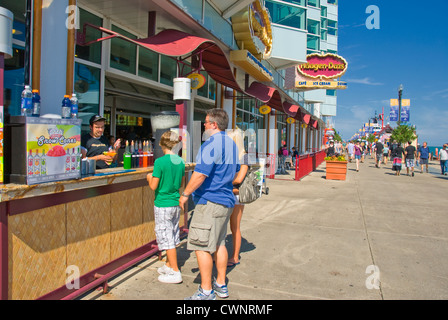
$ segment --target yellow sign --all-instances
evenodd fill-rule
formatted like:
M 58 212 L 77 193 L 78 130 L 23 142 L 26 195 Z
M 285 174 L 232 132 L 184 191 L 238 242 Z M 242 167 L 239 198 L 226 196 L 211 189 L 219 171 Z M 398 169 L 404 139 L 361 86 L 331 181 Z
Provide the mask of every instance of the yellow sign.
M 233 31 L 239 48 L 248 50 L 258 59 L 267 59 L 270 57 L 272 50 L 273 38 L 272 33 L 271 18 L 269 13 L 262 0 L 257 0 L 231 17 Z
M 188 74 L 187 78 L 191 79 L 191 89 L 195 90 L 200 88 L 203 87 L 206 81 L 205 77 L 202 74 L 198 73 L 193 73 L 189 75 Z
M 307 124 L 303 123 L 305 124 L 302 124 L 302 128 L 307 128 Z
M 303 88 L 324 89 L 346 89 L 347 87 L 347 82 L 341 81 L 308 81 L 296 80 L 295 85 L 296 88 Z
M 268 106 L 268 105 L 264 105 L 260 107 L 259 110 L 260 113 L 266 115 L 264 114 L 269 114 L 271 111 L 271 107 Z
M 408 99 L 402 99 L 402 106 L 410 106 L 410 100 Z
M 399 105 L 398 100 L 399 99 L 390 99 L 390 106 L 398 106 Z
M 292 124 L 295 123 L 295 119 L 290 117 L 289 116 L 286 120 L 288 124 Z

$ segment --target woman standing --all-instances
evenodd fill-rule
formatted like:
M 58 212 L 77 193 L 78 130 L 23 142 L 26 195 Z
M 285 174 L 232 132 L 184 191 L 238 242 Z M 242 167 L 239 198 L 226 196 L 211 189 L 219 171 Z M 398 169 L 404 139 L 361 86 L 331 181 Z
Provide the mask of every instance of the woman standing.
M 401 143 L 398 143 L 397 147 L 392 150 L 391 157 L 393 160 L 393 165 L 392 169 L 397 172 L 394 174 L 399 177 L 400 173 L 402 165 L 402 156 L 404 155 L 404 151 L 402 147 L 401 148 Z
M 233 182 L 234 187 L 233 192 L 235 196 L 235 205 L 232 213 L 230 219 L 230 227 L 232 234 L 233 249 L 233 253 L 228 260 L 227 267 L 231 267 L 239 264 L 239 255 L 241 247 L 242 240 L 240 224 L 241 224 L 242 215 L 244 210 L 244 204 L 239 203 L 239 191 L 238 189 L 244 180 L 249 169 L 248 160 L 248 155 L 245 150 L 244 145 L 243 135 L 241 130 L 237 129 L 229 134 L 235 142 L 239 150 L 240 170 L 237 174 Z

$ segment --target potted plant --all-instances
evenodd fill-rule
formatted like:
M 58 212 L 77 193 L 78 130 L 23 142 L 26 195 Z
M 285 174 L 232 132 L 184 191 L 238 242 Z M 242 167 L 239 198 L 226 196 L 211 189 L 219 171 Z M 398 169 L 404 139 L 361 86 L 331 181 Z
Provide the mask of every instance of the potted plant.
M 325 157 L 324 159 L 326 162 L 326 179 L 331 180 L 344 180 L 346 179 L 347 167 L 347 163 L 348 163 L 344 155 L 332 155 L 334 156 Z

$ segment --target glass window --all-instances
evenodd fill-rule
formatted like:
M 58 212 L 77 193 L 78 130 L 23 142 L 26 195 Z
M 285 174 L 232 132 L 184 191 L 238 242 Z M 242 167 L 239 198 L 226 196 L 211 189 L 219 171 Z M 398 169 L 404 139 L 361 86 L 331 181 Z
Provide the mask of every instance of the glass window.
M 80 63 L 75 63 L 75 80 L 74 89 L 79 101 L 79 118 L 83 120 L 82 125 L 82 133 L 85 133 L 89 131 L 89 120 L 91 116 L 99 113 L 100 103 L 100 83 L 101 73 L 100 69 L 84 65 Z
M 233 30 L 231 24 L 227 20 L 222 18 L 221 14 L 220 14 L 207 2 L 205 2 L 204 13 L 204 21 L 203 23 L 204 27 L 213 32 L 215 36 L 216 36 L 222 40 L 230 46 L 233 42 Z
M 321 8 L 321 16 L 326 17 L 327 17 L 327 7 L 323 6 Z
M 308 33 L 314 34 L 315 35 L 319 35 L 320 31 L 320 22 L 318 21 L 308 19 L 307 22 L 307 29 Z
M 272 23 L 274 23 L 290 27 L 301 29 L 305 29 L 306 19 L 306 9 L 297 7 L 295 6 L 282 4 L 270 1 L 266 1 L 265 4 L 271 15 Z
M 327 30 L 321 30 L 321 39 L 324 41 L 328 40 L 327 39 Z
M 160 78 L 160 82 L 167 85 L 173 86 L 173 80 L 177 75 L 177 61 L 172 58 L 167 56 L 161 55 L 161 63 Z
M 131 43 L 122 39 L 113 38 L 111 41 L 111 48 L 110 67 L 123 71 L 128 72 L 134 74 L 136 73 L 136 63 L 137 45 Z M 120 28 L 113 25 L 111 30 L 119 33 L 131 39 L 137 39 L 136 36 Z
M 320 48 L 320 38 L 315 36 L 309 35 L 307 37 L 307 48 L 310 49 L 315 50 L 319 50 Z
M 326 90 L 326 95 L 329 96 L 336 96 L 336 90 Z
M 139 51 L 139 58 L 138 75 L 151 80 L 158 81 L 159 58 L 159 54 L 155 52 L 146 49 L 140 48 Z
M 172 0 L 172 2 L 174 2 L 179 6 L 187 13 L 197 20 L 197 21 L 202 22 L 202 18 L 203 12 L 202 8 L 203 2 L 202 0 Z
M 101 50 L 102 46 L 100 41 L 99 43 L 92 44 L 87 46 L 81 46 L 77 45 L 75 51 L 76 57 L 82 59 L 99 64 L 101 64 Z M 80 24 L 81 32 L 85 23 L 89 23 L 98 26 L 102 26 L 103 20 L 87 11 L 80 8 Z M 85 41 L 87 42 L 95 40 L 101 38 L 103 34 L 99 30 L 88 27 L 86 29 L 86 37 Z
M 327 3 L 330 4 L 337 5 L 338 4 L 338 0 L 327 0 Z
M 216 100 L 216 90 L 217 86 L 216 81 L 209 76 L 208 75 L 209 87 L 209 99 Z
M 21 93 L 24 87 L 24 62 L 25 52 L 24 48 L 13 44 L 13 57 L 9 59 L 4 60 L 4 115 L 21 115 Z
M 281 1 L 286 2 L 299 5 L 304 6 L 306 5 L 306 0 L 283 0 Z
M 308 6 L 313 7 L 320 7 L 320 0 L 308 0 L 307 3 L 308 1 Z

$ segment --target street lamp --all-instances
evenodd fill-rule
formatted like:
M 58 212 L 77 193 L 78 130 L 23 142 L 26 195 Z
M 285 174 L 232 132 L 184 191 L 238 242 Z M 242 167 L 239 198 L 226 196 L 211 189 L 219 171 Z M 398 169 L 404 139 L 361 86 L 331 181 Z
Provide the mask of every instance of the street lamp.
M 401 112 L 402 100 L 402 96 L 403 86 L 401 83 L 398 89 L 399 105 L 398 123 L 399 126 L 401 122 Z

